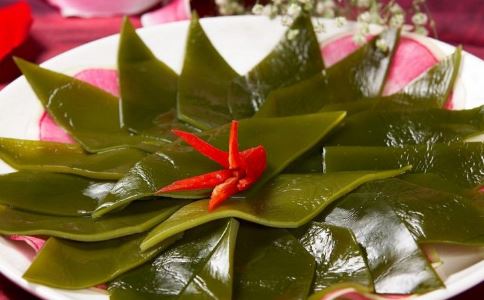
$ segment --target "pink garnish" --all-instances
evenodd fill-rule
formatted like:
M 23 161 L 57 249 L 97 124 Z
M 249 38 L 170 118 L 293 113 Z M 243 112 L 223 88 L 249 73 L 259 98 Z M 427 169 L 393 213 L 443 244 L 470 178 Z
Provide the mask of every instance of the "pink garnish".
M 86 69 L 73 76 L 78 79 L 86 82 L 104 90 L 118 97 L 120 93 L 118 74 L 116 70 L 104 69 Z M 64 143 L 74 143 L 74 141 L 64 129 L 57 125 L 50 115 L 45 111 L 39 121 L 39 136 L 40 140 Z
M 36 253 L 39 252 L 44 245 L 45 244 L 45 240 L 37 237 L 31 236 L 12 235 L 8 237 L 11 240 L 24 242 L 32 248 Z
M 172 0 L 170 3 L 162 7 L 157 10 L 143 14 L 141 18 L 141 22 L 143 26 L 149 26 L 177 21 L 189 19 L 191 15 L 190 10 L 190 5 L 189 0 Z
M 140 13 L 159 3 L 162 0 L 46 0 L 52 5 L 60 8 L 61 14 L 65 17 L 73 17 L 71 16 L 88 18 L 95 17 L 106 17 L 118 15 L 131 15 Z

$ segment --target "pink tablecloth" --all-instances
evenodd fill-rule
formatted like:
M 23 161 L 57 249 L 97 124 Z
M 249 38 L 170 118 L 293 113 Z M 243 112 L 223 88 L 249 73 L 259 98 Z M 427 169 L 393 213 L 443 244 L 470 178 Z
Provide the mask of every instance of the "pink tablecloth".
M 100 19 L 83 19 L 75 18 L 65 19 L 60 16 L 58 11 L 48 6 L 41 0 L 28 0 L 32 8 L 34 16 L 34 22 L 29 39 L 25 44 L 16 50 L 14 54 L 32 61 L 39 63 L 84 43 L 118 32 L 122 21 L 120 17 Z M 427 0 L 430 11 L 437 24 L 438 38 L 454 45 L 462 44 L 465 50 L 484 59 L 484 0 Z M 28 300 L 37 298 L 17 287 L 0 274 L 0 300 Z M 19 72 L 11 59 L 7 59 L 0 63 L 0 89 L 14 79 L 19 76 Z M 484 283 L 452 299 L 461 300 L 465 299 L 474 300 L 484 299 Z M 194 7 L 198 10 L 203 10 L 202 14 L 209 14 L 213 4 L 207 4 L 208 0 L 194 0 Z M 139 17 L 133 17 L 132 21 L 139 26 Z M 404 0 L 397 2 L 407 5 L 412 1 Z M 4 2 L 13 0 L 0 0 L 0 5 Z

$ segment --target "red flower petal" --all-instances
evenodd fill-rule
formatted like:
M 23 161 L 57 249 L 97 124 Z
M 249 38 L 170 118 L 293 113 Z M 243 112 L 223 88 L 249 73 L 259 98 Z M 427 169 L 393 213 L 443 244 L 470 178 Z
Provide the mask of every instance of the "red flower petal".
M 0 7 L 0 60 L 4 59 L 11 51 L 18 47 L 26 40 L 32 21 L 31 10 L 29 5 L 26 2 L 22 1 L 11 5 Z
M 172 0 L 170 3 L 157 10 L 142 15 L 141 20 L 142 26 L 149 26 L 171 22 L 189 19 L 191 14 L 190 11 L 190 5 L 189 0 Z
M 40 251 L 43 246 L 44 246 L 45 242 L 46 241 L 42 239 L 37 237 L 31 236 L 24 236 L 16 235 L 13 235 L 9 236 L 9 239 L 16 241 L 22 241 L 26 243 L 28 245 L 36 252 Z
M 237 169 L 241 167 L 241 160 L 239 151 L 238 140 L 238 122 L 236 121 L 232 121 L 231 126 L 229 138 L 229 168 L 232 169 Z
M 73 76 L 78 79 L 86 82 L 104 90 L 118 97 L 120 93 L 118 75 L 117 70 L 104 69 L 86 69 Z M 57 125 L 50 115 L 45 111 L 39 121 L 39 136 L 40 140 L 64 143 L 76 143 L 64 129 Z
M 251 148 L 246 150 L 241 153 L 242 159 L 244 163 L 245 173 L 245 178 L 239 179 L 238 188 L 241 191 L 246 190 L 259 179 L 262 175 L 267 166 L 267 155 L 265 150 L 263 146 L 259 145 L 259 146 Z
M 141 13 L 160 2 L 160 0 L 46 0 L 52 5 L 60 8 L 61 14 L 65 17 L 69 17 L 73 16 L 89 18 L 94 17 L 106 17 L 118 15 L 129 15 Z

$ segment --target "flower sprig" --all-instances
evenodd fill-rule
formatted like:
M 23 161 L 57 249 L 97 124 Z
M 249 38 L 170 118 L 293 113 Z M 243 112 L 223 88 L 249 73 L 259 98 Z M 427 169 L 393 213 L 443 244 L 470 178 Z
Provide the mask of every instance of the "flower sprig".
M 397 0 L 271 0 L 266 1 L 260 0 L 251 9 L 251 13 L 257 15 L 264 15 L 271 18 L 280 17 L 282 23 L 286 26 L 290 26 L 293 20 L 302 13 L 317 17 L 334 19 L 338 27 L 344 26 L 348 20 L 356 21 L 356 31 L 354 37 L 355 42 L 360 44 L 365 42 L 370 32 L 370 24 L 374 24 L 386 27 L 399 28 L 404 27 L 405 30 L 423 35 L 428 35 L 429 28 L 433 30 L 435 26 L 434 22 L 429 16 L 426 0 L 413 0 L 411 7 L 403 8 L 399 4 Z M 220 14 L 224 15 L 248 13 L 243 4 L 244 0 L 215 0 Z M 325 32 L 325 28 L 323 22 L 317 22 L 314 29 L 318 32 Z M 298 33 L 288 33 L 289 37 Z

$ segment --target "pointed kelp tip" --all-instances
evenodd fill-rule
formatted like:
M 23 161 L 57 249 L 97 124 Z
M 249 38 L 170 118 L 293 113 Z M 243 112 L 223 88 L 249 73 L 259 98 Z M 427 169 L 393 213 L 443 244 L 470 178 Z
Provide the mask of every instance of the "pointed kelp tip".
M 24 75 L 30 70 L 32 70 L 34 66 L 36 67 L 37 65 L 19 57 L 14 56 L 13 59 L 18 68 L 19 68 Z
M 151 59 L 155 57 L 152 52 L 139 36 L 136 31 L 136 29 L 131 22 L 126 16 L 123 21 L 122 27 L 120 35 L 118 51 L 118 65 L 123 63 L 126 61 L 137 61 L 142 60 Z

